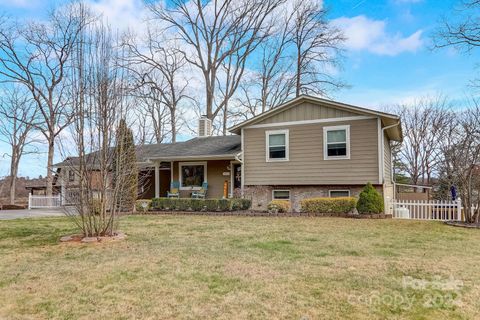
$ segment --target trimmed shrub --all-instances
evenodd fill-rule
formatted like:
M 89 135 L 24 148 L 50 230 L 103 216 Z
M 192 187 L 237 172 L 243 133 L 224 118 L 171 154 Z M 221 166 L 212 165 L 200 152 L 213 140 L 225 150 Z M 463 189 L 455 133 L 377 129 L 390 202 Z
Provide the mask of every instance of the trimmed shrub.
M 237 198 L 232 198 L 234 199 L 230 199 L 231 203 L 231 210 L 234 211 L 243 210 L 247 210 L 250 208 L 251 204 L 251 200 L 247 199 Z
M 286 200 L 272 200 L 267 206 L 268 211 L 270 212 L 281 213 L 285 213 L 290 211 L 290 202 Z
M 137 212 L 141 212 L 145 213 L 145 212 L 150 210 L 151 208 L 151 206 L 152 200 L 145 199 L 141 199 L 136 201 L 136 210 Z
M 247 199 L 205 199 L 175 198 L 154 198 L 151 202 L 151 209 L 154 210 L 189 211 L 198 211 L 221 212 L 244 210 L 250 209 L 251 201 Z
M 367 184 L 363 189 L 359 196 L 359 199 L 357 203 L 357 209 L 360 214 L 376 214 L 384 212 L 384 203 L 383 198 L 379 192 L 373 187 L 371 183 L 367 183 Z
M 354 210 L 357 202 L 356 198 L 352 197 L 338 197 L 336 198 L 311 198 L 305 199 L 301 201 L 301 211 L 308 213 L 324 213 L 345 214 L 350 212 Z
M 26 206 L 24 205 L 9 204 L 5 204 L 1 206 L 1 210 L 15 210 L 26 209 Z

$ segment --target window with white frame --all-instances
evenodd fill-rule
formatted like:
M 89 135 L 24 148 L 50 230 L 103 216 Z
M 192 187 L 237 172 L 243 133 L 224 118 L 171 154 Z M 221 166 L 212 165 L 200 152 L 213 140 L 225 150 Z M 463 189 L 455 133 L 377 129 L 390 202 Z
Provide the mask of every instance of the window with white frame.
M 275 200 L 290 200 L 290 190 L 273 190 L 272 193 L 272 199 Z
M 324 145 L 324 160 L 339 159 L 350 159 L 350 125 L 346 125 L 342 126 L 323 127 Z
M 289 157 L 289 130 L 273 130 L 271 131 L 266 131 L 266 159 L 269 163 L 269 161 L 288 161 Z
M 179 168 L 180 190 L 193 190 L 200 189 L 203 183 L 207 181 L 206 176 L 207 178 L 207 166 L 206 162 L 179 162 Z
M 333 198 L 342 197 L 350 197 L 350 190 L 329 190 L 329 197 Z

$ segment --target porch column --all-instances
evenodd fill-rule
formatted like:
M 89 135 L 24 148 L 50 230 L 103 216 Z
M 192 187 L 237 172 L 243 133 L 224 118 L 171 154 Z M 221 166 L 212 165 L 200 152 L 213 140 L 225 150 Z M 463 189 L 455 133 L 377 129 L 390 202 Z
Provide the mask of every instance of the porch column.
M 63 176 L 60 178 L 61 186 L 60 197 L 61 205 L 65 205 L 66 203 L 66 189 L 64 181 L 64 177 Z
M 155 162 L 155 196 L 156 198 L 160 197 L 160 177 L 159 170 L 160 164 L 159 162 Z

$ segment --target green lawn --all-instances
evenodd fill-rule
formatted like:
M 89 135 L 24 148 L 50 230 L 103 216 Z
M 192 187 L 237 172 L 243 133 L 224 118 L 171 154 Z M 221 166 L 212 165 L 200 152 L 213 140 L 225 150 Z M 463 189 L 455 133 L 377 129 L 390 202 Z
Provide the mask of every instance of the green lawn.
M 130 216 L 122 219 L 120 228 L 130 236 L 124 241 L 94 244 L 58 243 L 59 236 L 76 232 L 66 218 L 27 219 L 0 222 L 0 319 L 78 319 L 205 318 L 241 319 L 260 318 L 316 319 L 335 318 L 353 319 L 364 318 L 459 319 L 474 318 L 480 314 L 480 231 L 449 227 L 440 223 L 391 220 L 359 220 L 336 218 L 276 218 L 177 216 Z M 460 284 L 455 288 L 444 286 L 453 283 Z M 413 279 L 418 279 L 416 287 L 412 285 Z

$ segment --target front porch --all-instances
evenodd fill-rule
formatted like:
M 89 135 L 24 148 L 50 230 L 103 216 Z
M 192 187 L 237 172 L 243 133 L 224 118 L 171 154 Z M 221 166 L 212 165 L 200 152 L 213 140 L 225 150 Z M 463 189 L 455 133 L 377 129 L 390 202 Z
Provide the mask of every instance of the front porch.
M 139 177 L 139 199 L 148 199 L 162 197 L 167 197 L 172 182 L 177 182 L 180 187 L 179 192 L 181 198 L 190 198 L 193 191 L 199 190 L 204 182 L 207 182 L 208 188 L 206 198 L 229 198 L 240 194 L 241 184 L 241 163 L 234 159 L 207 159 L 183 160 L 179 159 L 170 161 L 152 160 L 150 165 L 140 170 Z

